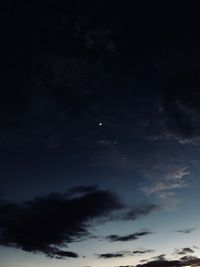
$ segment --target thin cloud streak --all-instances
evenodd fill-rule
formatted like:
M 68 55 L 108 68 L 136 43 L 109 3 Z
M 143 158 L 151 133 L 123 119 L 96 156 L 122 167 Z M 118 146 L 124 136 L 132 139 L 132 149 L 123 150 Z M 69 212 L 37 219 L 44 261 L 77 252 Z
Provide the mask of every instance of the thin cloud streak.
M 116 242 L 119 241 L 123 242 L 136 240 L 144 236 L 148 235 L 153 234 L 152 232 L 148 231 L 139 231 L 141 232 L 136 232 L 132 234 L 122 236 L 116 235 L 110 235 L 106 237 L 106 239 L 112 242 Z

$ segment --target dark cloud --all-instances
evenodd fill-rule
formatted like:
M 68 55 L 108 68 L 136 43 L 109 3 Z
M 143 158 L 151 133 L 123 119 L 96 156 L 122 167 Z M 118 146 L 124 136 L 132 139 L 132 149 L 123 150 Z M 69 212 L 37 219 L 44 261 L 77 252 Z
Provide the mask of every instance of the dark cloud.
M 180 261 L 175 261 L 159 260 L 155 260 L 157 261 L 152 261 L 142 264 L 137 265 L 137 267 L 176 267 L 181 266 L 179 262 Z
M 56 193 L 51 193 L 45 196 L 38 197 L 31 201 L 27 201 L 20 204 L 6 202 L 2 199 L 0 203 L 0 244 L 6 246 L 14 247 L 31 252 L 42 252 L 48 256 L 59 258 L 70 257 L 74 258 L 78 257 L 77 253 L 61 250 L 60 247 L 65 246 L 72 242 L 77 242 L 91 238 L 98 238 L 89 233 L 88 228 L 92 225 L 112 220 L 134 220 L 142 216 L 147 215 L 155 209 L 155 205 L 140 206 L 129 209 L 126 208 L 115 194 L 109 191 L 99 189 L 95 186 L 79 186 L 71 189 L 66 194 Z M 111 241 L 124 241 L 135 240 L 152 232 L 148 231 L 141 231 L 130 235 L 125 236 L 111 235 L 105 238 Z M 119 257 L 124 253 L 119 252 L 115 257 Z
M 151 258 L 158 261 L 164 261 L 165 259 L 166 254 L 162 254 L 154 257 Z
M 200 261 L 200 260 L 194 256 L 184 256 L 180 258 L 181 261 L 189 263 L 188 264 L 188 265 L 192 264 L 192 261 L 194 265 L 195 261 L 198 265 Z
M 200 262 L 200 259 L 196 257 L 186 256 L 178 260 L 166 260 L 165 258 L 159 257 L 155 260 L 151 261 L 148 261 L 142 264 L 135 265 L 131 265 L 119 266 L 117 267 L 176 267 L 191 266 L 191 267 L 195 266 L 199 266 Z
M 113 253 L 109 253 L 97 254 L 98 258 L 108 259 L 113 258 L 121 258 L 125 256 L 131 256 L 143 254 L 148 253 L 154 252 L 154 250 L 150 250 L 150 249 L 147 250 L 143 249 L 145 250 L 138 250 L 132 251 L 126 250 Z M 165 259 L 163 258 L 162 258 L 163 260 Z M 160 257 L 159 259 L 161 259 Z
M 44 252 L 46 253 L 48 257 L 53 258 L 59 259 L 68 258 L 77 258 L 80 256 L 77 253 L 69 251 L 65 251 L 57 248 L 49 248 Z
M 182 249 L 184 250 L 181 250 L 185 253 L 193 253 L 194 251 L 190 248 L 186 248 L 188 247 Z
M 133 254 L 137 255 L 142 254 L 151 253 L 155 251 L 155 250 L 148 249 L 145 249 L 141 250 L 136 250 L 132 252 Z
M 136 240 L 143 236 L 145 236 L 153 233 L 149 231 L 142 231 L 138 232 L 135 232 L 135 233 L 123 236 L 115 235 L 110 235 L 105 238 L 112 242 L 120 241 L 124 242 L 125 241 L 129 241 Z
M 110 259 L 108 258 L 116 258 L 120 257 L 129 256 L 127 255 L 132 256 L 142 254 L 154 252 L 154 250 L 145 250 L 144 248 L 144 250 L 130 251 L 126 250 L 113 253 L 107 253 L 99 254 L 95 254 L 99 257 L 98 258 Z
M 59 250 L 56 254 L 57 255 L 61 258 L 66 257 L 70 257 L 75 258 L 79 257 L 77 256 L 79 255 L 73 252 Z
M 196 257 L 186 257 L 186 256 L 178 260 L 169 260 L 171 261 L 165 260 L 160 260 L 150 261 L 146 263 L 137 265 L 136 267 L 174 267 L 191 266 L 199 266 L 200 262 L 200 259 Z
M 127 256 L 130 255 L 128 256 L 133 256 L 133 252 L 132 252 L 128 250 L 122 250 L 124 251 L 120 251 L 109 253 L 95 254 L 99 257 L 98 258 L 110 259 L 108 258 L 115 258 Z
M 121 203 L 115 195 L 109 191 L 99 190 L 94 190 L 79 196 L 73 196 L 71 197 L 67 194 L 52 193 L 46 196 L 39 197 L 31 201 L 27 201 L 20 204 L 8 203 L 6 201 L 2 201 L 0 205 L 0 245 L 15 247 L 31 252 L 42 252 L 48 256 L 61 258 L 68 257 L 78 257 L 77 253 L 60 250 L 59 247 L 64 246 L 76 240 L 89 234 L 88 229 L 93 220 L 98 219 L 99 217 L 108 215 L 109 213 L 122 207 Z
M 181 255 L 185 255 L 189 253 L 194 253 L 194 251 L 190 248 L 186 247 L 186 248 L 181 249 L 183 250 L 177 250 L 176 248 L 175 254 Z
M 194 228 L 186 228 L 174 231 L 175 232 L 186 234 L 188 234 L 192 232 L 198 228 L 196 227 L 192 227 Z
M 200 93 L 199 89 L 200 83 L 200 76 L 198 72 L 194 71 L 190 71 L 186 72 L 181 72 L 177 73 L 169 84 L 164 94 L 164 109 L 166 113 L 167 117 L 167 122 L 168 128 L 172 136 L 176 138 L 181 142 L 191 142 L 200 136 L 200 126 L 199 128 L 198 123 L 200 116 L 200 109 L 199 105 L 200 97 Z
M 120 258 L 125 256 L 126 254 L 127 253 L 120 252 L 118 253 L 109 253 L 101 254 L 97 254 L 98 256 L 98 258 L 108 259 L 113 258 Z

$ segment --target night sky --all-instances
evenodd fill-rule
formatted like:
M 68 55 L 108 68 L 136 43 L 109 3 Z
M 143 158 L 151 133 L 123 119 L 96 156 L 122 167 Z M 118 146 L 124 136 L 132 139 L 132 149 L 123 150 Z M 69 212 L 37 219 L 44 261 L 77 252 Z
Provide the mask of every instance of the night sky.
M 150 1 L 113 1 L 95 0 L 57 1 L 51 0 L 46 3 L 41 1 L 3 1 L 0 8 L 0 30 L 1 34 L 0 51 L 1 74 L 0 79 L 0 267 L 129 267 L 167 267 L 200 266 L 200 215 L 199 211 L 200 193 L 200 31 L 199 8 L 187 1 L 172 5 L 162 3 L 154 4 Z

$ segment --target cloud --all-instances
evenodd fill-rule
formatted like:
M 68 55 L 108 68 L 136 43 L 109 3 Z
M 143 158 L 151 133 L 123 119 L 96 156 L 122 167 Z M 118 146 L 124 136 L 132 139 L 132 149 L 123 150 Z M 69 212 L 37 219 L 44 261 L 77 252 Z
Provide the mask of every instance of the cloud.
M 189 266 L 187 265 L 192 266 L 199 266 L 200 264 L 200 258 L 189 256 L 184 256 L 186 257 L 182 257 L 180 260 L 180 264 L 181 262 L 182 266 Z
M 174 231 L 175 232 L 186 234 L 188 234 L 192 232 L 198 228 L 196 227 L 192 227 L 194 228 L 186 228 Z
M 132 252 L 133 254 L 138 255 L 142 254 L 151 253 L 155 251 L 156 250 L 148 249 L 142 249 L 140 250 L 136 250 Z
M 166 116 L 166 124 L 168 128 L 168 136 L 177 140 L 181 143 L 195 143 L 199 139 L 200 135 L 200 128 L 198 122 L 200 118 L 200 107 L 199 109 L 200 93 L 199 89 L 200 83 L 200 76 L 198 72 L 194 71 L 190 71 L 186 72 L 182 72 L 176 73 L 164 92 L 163 99 L 163 105 Z
M 200 264 L 200 258 L 189 256 L 185 256 L 181 258 L 178 260 L 166 260 L 164 256 L 165 256 L 164 254 L 156 257 L 151 258 L 156 260 L 145 260 L 145 263 L 136 265 L 130 264 L 131 265 L 119 266 L 117 267 L 176 267 L 191 266 L 189 267 L 199 266 Z M 140 261 L 143 262 L 144 260 Z
M 195 256 L 184 256 L 179 259 L 185 262 L 196 262 L 194 261 L 199 262 Z
M 155 211 L 158 211 L 160 208 L 160 206 L 156 204 L 141 204 L 139 205 L 130 207 L 126 207 L 124 206 L 122 210 L 119 212 L 114 212 L 107 216 L 100 219 L 102 222 L 111 221 L 133 221 L 140 218 L 148 215 Z
M 194 252 L 191 248 L 185 247 L 187 248 L 183 248 L 181 252 L 186 254 L 189 253 L 194 253 Z
M 119 258 L 129 255 L 129 256 L 133 256 L 142 254 L 154 252 L 154 250 L 149 250 L 141 249 L 143 250 L 132 251 L 132 252 L 127 250 L 123 251 L 122 251 L 111 253 L 95 254 L 99 257 L 98 258 L 108 259 L 113 258 Z
M 152 259 L 159 261 L 164 261 L 165 259 L 166 254 L 162 254 L 157 256 L 152 257 Z
M 126 253 L 120 252 L 116 252 L 118 253 L 109 253 L 101 254 L 97 254 L 98 256 L 98 258 L 108 259 L 113 258 L 119 258 L 124 257 Z
M 66 246 L 70 243 L 82 237 L 89 235 L 88 228 L 94 220 L 107 215 L 115 210 L 121 209 L 122 205 L 117 197 L 110 191 L 96 189 L 93 191 L 82 188 L 83 195 L 79 196 L 75 195 L 69 197 L 69 194 L 52 193 L 48 195 L 36 198 L 31 201 L 27 201 L 20 204 L 10 203 L 3 201 L 0 204 L 0 245 L 14 247 L 31 252 L 42 252 L 50 257 L 56 257 L 58 258 L 71 257 L 75 258 L 79 256 L 75 252 L 64 251 L 59 248 L 62 246 Z M 87 194 L 83 192 L 87 190 Z
M 179 261 L 173 261 L 161 260 L 157 260 L 155 261 L 150 261 L 146 263 L 137 265 L 136 267 L 176 267 L 180 266 L 179 263 Z
M 23 249 L 21 250 L 32 252 L 41 252 L 50 257 L 63 258 L 68 257 L 77 258 L 79 255 L 74 252 L 62 250 L 59 248 L 68 246 L 71 242 L 78 242 L 90 238 L 97 238 L 90 234 L 88 229 L 95 224 L 116 220 L 124 221 L 127 220 L 134 220 L 147 215 L 157 209 L 159 206 L 151 204 L 136 206 L 128 209 L 113 192 L 106 190 L 101 190 L 94 186 L 79 186 L 71 189 L 66 194 L 57 193 L 53 193 L 33 199 L 33 200 L 20 203 L 9 203 L 2 199 L 0 202 L 0 245 L 8 246 Z M 131 235 L 122 237 L 118 236 L 107 238 L 114 241 L 125 241 L 132 240 L 151 233 L 148 231 L 142 231 Z
M 123 242 L 128 241 L 136 240 L 143 236 L 145 236 L 153 233 L 149 231 L 143 231 L 139 232 L 135 232 L 135 233 L 123 236 L 115 235 L 110 235 L 105 238 L 112 242 L 121 241 Z
M 153 261 L 149 261 L 143 264 L 139 264 L 134 267 L 176 267 L 191 266 L 191 267 L 195 266 L 199 266 L 200 264 L 200 259 L 196 257 L 185 256 L 178 260 L 167 260 L 163 259 L 159 260 L 160 259 Z
M 159 210 L 161 208 L 156 204 L 146 204 L 148 205 L 143 205 L 135 206 L 129 209 L 129 211 L 121 215 L 121 220 L 134 220 L 144 216 L 146 216 L 155 211 Z
M 180 255 L 185 255 L 189 253 L 194 253 L 194 251 L 190 248 L 186 247 L 181 250 L 176 249 L 175 252 L 175 254 Z
M 166 202 L 169 200 L 176 199 L 176 190 L 178 190 L 189 187 L 189 184 L 186 179 L 187 176 L 191 174 L 187 167 L 182 165 L 169 163 L 165 162 L 167 163 L 162 163 L 155 166 L 150 170 L 144 170 L 144 176 L 150 181 L 150 185 L 142 187 L 142 191 L 146 193 L 148 195 L 156 195 L 160 199 Z
M 80 256 L 77 253 L 69 251 L 65 251 L 57 248 L 50 248 L 46 250 L 46 252 L 47 256 L 51 258 L 62 259 L 67 257 L 70 258 L 77 258 Z

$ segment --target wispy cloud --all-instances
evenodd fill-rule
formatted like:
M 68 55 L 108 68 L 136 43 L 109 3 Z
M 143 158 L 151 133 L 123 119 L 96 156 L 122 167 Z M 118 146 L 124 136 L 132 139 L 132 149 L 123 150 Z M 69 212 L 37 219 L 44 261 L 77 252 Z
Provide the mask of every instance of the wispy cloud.
M 198 227 L 194 227 L 190 228 L 186 228 L 173 231 L 174 232 L 183 233 L 184 234 L 188 234 L 196 230 L 197 228 Z
M 148 249 L 139 249 L 141 250 L 136 250 L 132 252 L 134 255 L 138 255 L 142 254 L 151 253 L 155 251 L 156 250 Z
M 136 240 L 144 236 L 152 234 L 152 232 L 146 230 L 146 231 L 135 232 L 135 233 L 127 235 L 122 236 L 118 235 L 110 235 L 105 238 L 112 242 L 120 241 L 123 242 Z M 139 252 L 138 250 L 137 252 Z
M 189 183 L 187 182 L 186 178 L 190 173 L 190 172 L 186 166 L 181 166 L 174 164 L 168 163 L 164 164 L 164 163 L 153 167 L 151 170 L 145 170 L 144 173 L 145 176 L 150 183 L 150 185 L 142 187 L 142 191 L 146 193 L 148 195 L 155 195 L 161 199 L 164 200 L 176 198 L 176 193 L 175 193 L 177 189 L 183 189 L 189 187 Z
M 143 205 L 134 206 L 131 208 L 130 209 L 127 213 L 123 215 L 122 219 L 125 220 L 135 220 L 137 218 L 144 217 L 142 216 L 147 216 L 147 215 L 152 213 L 153 212 L 158 211 L 160 208 L 160 206 L 156 204 L 141 204 Z
M 99 258 L 107 259 L 114 258 L 120 258 L 126 256 L 134 256 L 143 254 L 150 253 L 154 252 L 154 250 L 146 249 L 139 249 L 141 250 L 130 251 L 126 250 L 117 252 L 108 253 L 96 254 L 98 257 Z
M 166 125 L 168 129 L 168 137 L 173 138 L 177 140 L 182 144 L 189 143 L 199 143 L 200 131 L 198 122 L 200 118 L 200 110 L 198 105 L 200 97 L 199 89 L 200 79 L 199 73 L 194 71 L 187 72 L 180 72 L 176 73 L 163 95 L 163 105 L 166 116 Z

